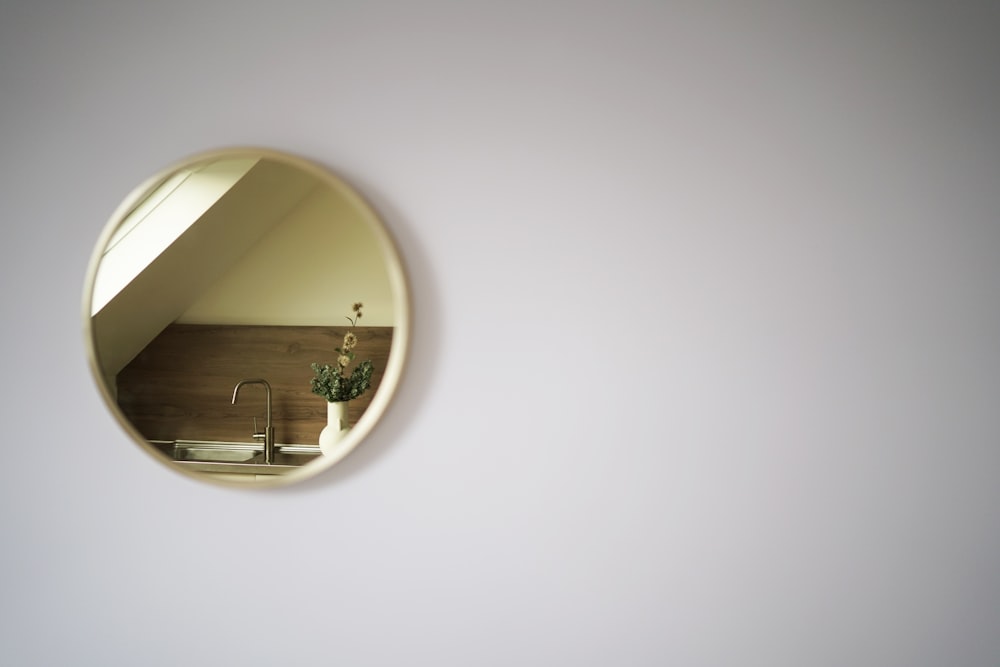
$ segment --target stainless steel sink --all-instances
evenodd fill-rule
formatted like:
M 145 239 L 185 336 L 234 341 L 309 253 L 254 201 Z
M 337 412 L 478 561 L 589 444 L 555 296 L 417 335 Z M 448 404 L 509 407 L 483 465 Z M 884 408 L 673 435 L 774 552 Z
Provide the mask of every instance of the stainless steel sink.
M 198 447 L 183 447 L 175 446 L 173 456 L 176 461 L 230 462 L 247 462 L 252 460 L 259 454 L 251 449 L 233 449 Z
M 281 474 L 297 468 L 318 458 L 321 454 L 317 446 L 301 445 L 276 445 L 274 459 L 271 464 L 266 464 L 262 444 L 226 442 L 208 442 L 184 440 L 176 441 L 150 441 L 151 446 L 176 464 L 186 468 L 206 472 L 216 472 L 254 474 Z

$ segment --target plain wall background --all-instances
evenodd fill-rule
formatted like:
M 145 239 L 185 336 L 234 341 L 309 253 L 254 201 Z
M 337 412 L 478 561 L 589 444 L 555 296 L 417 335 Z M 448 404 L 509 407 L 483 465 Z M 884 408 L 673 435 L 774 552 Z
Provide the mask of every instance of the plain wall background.
M 1000 353 L 1000 148 L 996 3 L 935 2 L 383 2 L 180 0 L 173 2 L 5 2 L 0 9 L 0 189 L 4 374 L 0 661 L 12 665 L 988 665 L 1000 660 Z M 141 180 L 180 157 L 211 148 L 250 144 L 290 151 L 324 163 L 358 187 L 380 209 L 408 264 L 415 315 L 411 359 L 396 401 L 369 440 L 328 475 L 283 491 L 245 492 L 199 484 L 166 470 L 128 441 L 100 401 L 85 361 L 80 322 L 82 283 L 93 246 L 114 206 Z

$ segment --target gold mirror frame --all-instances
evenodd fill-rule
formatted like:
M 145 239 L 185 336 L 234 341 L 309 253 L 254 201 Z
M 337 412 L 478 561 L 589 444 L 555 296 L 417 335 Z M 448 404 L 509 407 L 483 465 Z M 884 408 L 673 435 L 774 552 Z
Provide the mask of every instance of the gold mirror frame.
M 403 265 L 397 248 L 383 222 L 369 204 L 348 184 L 329 170 L 304 158 L 269 149 L 238 147 L 204 152 L 176 162 L 145 181 L 131 192 L 115 210 L 99 237 L 88 266 L 83 295 L 83 325 L 89 365 L 100 393 L 111 413 L 129 436 L 151 456 L 171 469 L 201 481 L 241 488 L 258 488 L 283 486 L 310 478 L 338 463 L 365 439 L 383 415 L 398 387 L 409 346 L 410 326 L 409 290 Z M 258 160 L 276 163 L 310 177 L 340 201 L 371 235 L 383 262 L 391 301 L 391 339 L 387 360 L 378 385 L 368 390 L 373 393 L 367 407 L 340 442 L 332 455 L 322 455 L 283 474 L 256 475 L 253 482 L 239 481 L 190 469 L 167 457 L 143 434 L 123 411 L 116 397 L 117 389 L 109 387 L 107 367 L 103 362 L 102 341 L 95 325 L 95 289 L 100 268 L 111 243 L 131 213 L 173 177 L 186 171 L 222 160 Z M 331 312 L 329 329 L 345 326 L 333 323 L 340 317 L 349 315 L 351 303 L 346 303 L 344 312 Z M 313 359 L 319 363 L 331 363 L 336 354 L 331 348 L 325 358 Z M 325 412 L 324 398 L 313 395 L 319 411 Z M 231 220 L 229 231 L 220 233 L 233 233 Z M 306 378 L 313 372 L 306 368 Z M 144 271 L 151 263 L 139 270 Z

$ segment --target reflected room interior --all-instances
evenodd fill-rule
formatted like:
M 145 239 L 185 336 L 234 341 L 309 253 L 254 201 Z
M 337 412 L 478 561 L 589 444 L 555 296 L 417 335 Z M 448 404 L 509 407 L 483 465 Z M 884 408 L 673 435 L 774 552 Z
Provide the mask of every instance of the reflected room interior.
M 332 363 L 348 329 L 357 336 L 356 357 L 374 362 L 370 389 L 348 404 L 348 423 L 356 424 L 377 394 L 390 358 L 397 315 L 391 263 L 371 212 L 349 188 L 281 158 L 236 152 L 198 161 L 172 172 L 136 196 L 103 246 L 94 276 L 90 307 L 93 354 L 108 397 L 125 421 L 170 462 L 196 472 L 236 481 L 260 480 L 321 458 L 316 438 L 327 422 L 326 401 L 311 391 L 312 363 Z M 268 414 L 277 453 L 275 465 L 246 467 L 246 463 L 261 463 Z M 363 317 L 353 325 L 348 319 L 356 302 L 363 303 Z M 246 379 L 266 380 L 241 386 L 237 400 L 235 385 Z

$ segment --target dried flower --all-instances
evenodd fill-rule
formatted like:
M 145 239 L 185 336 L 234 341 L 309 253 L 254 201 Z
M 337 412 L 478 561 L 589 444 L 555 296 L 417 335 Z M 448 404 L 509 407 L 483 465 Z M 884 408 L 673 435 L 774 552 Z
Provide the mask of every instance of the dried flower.
M 361 309 L 364 305 L 360 302 L 355 302 L 352 308 L 355 315 L 353 319 L 349 316 L 345 316 L 346 319 L 351 322 L 351 326 L 356 326 L 358 319 L 362 317 L 362 313 Z
M 357 337 L 353 332 L 349 332 L 344 335 L 343 350 L 350 350 L 354 348 L 357 343 Z

